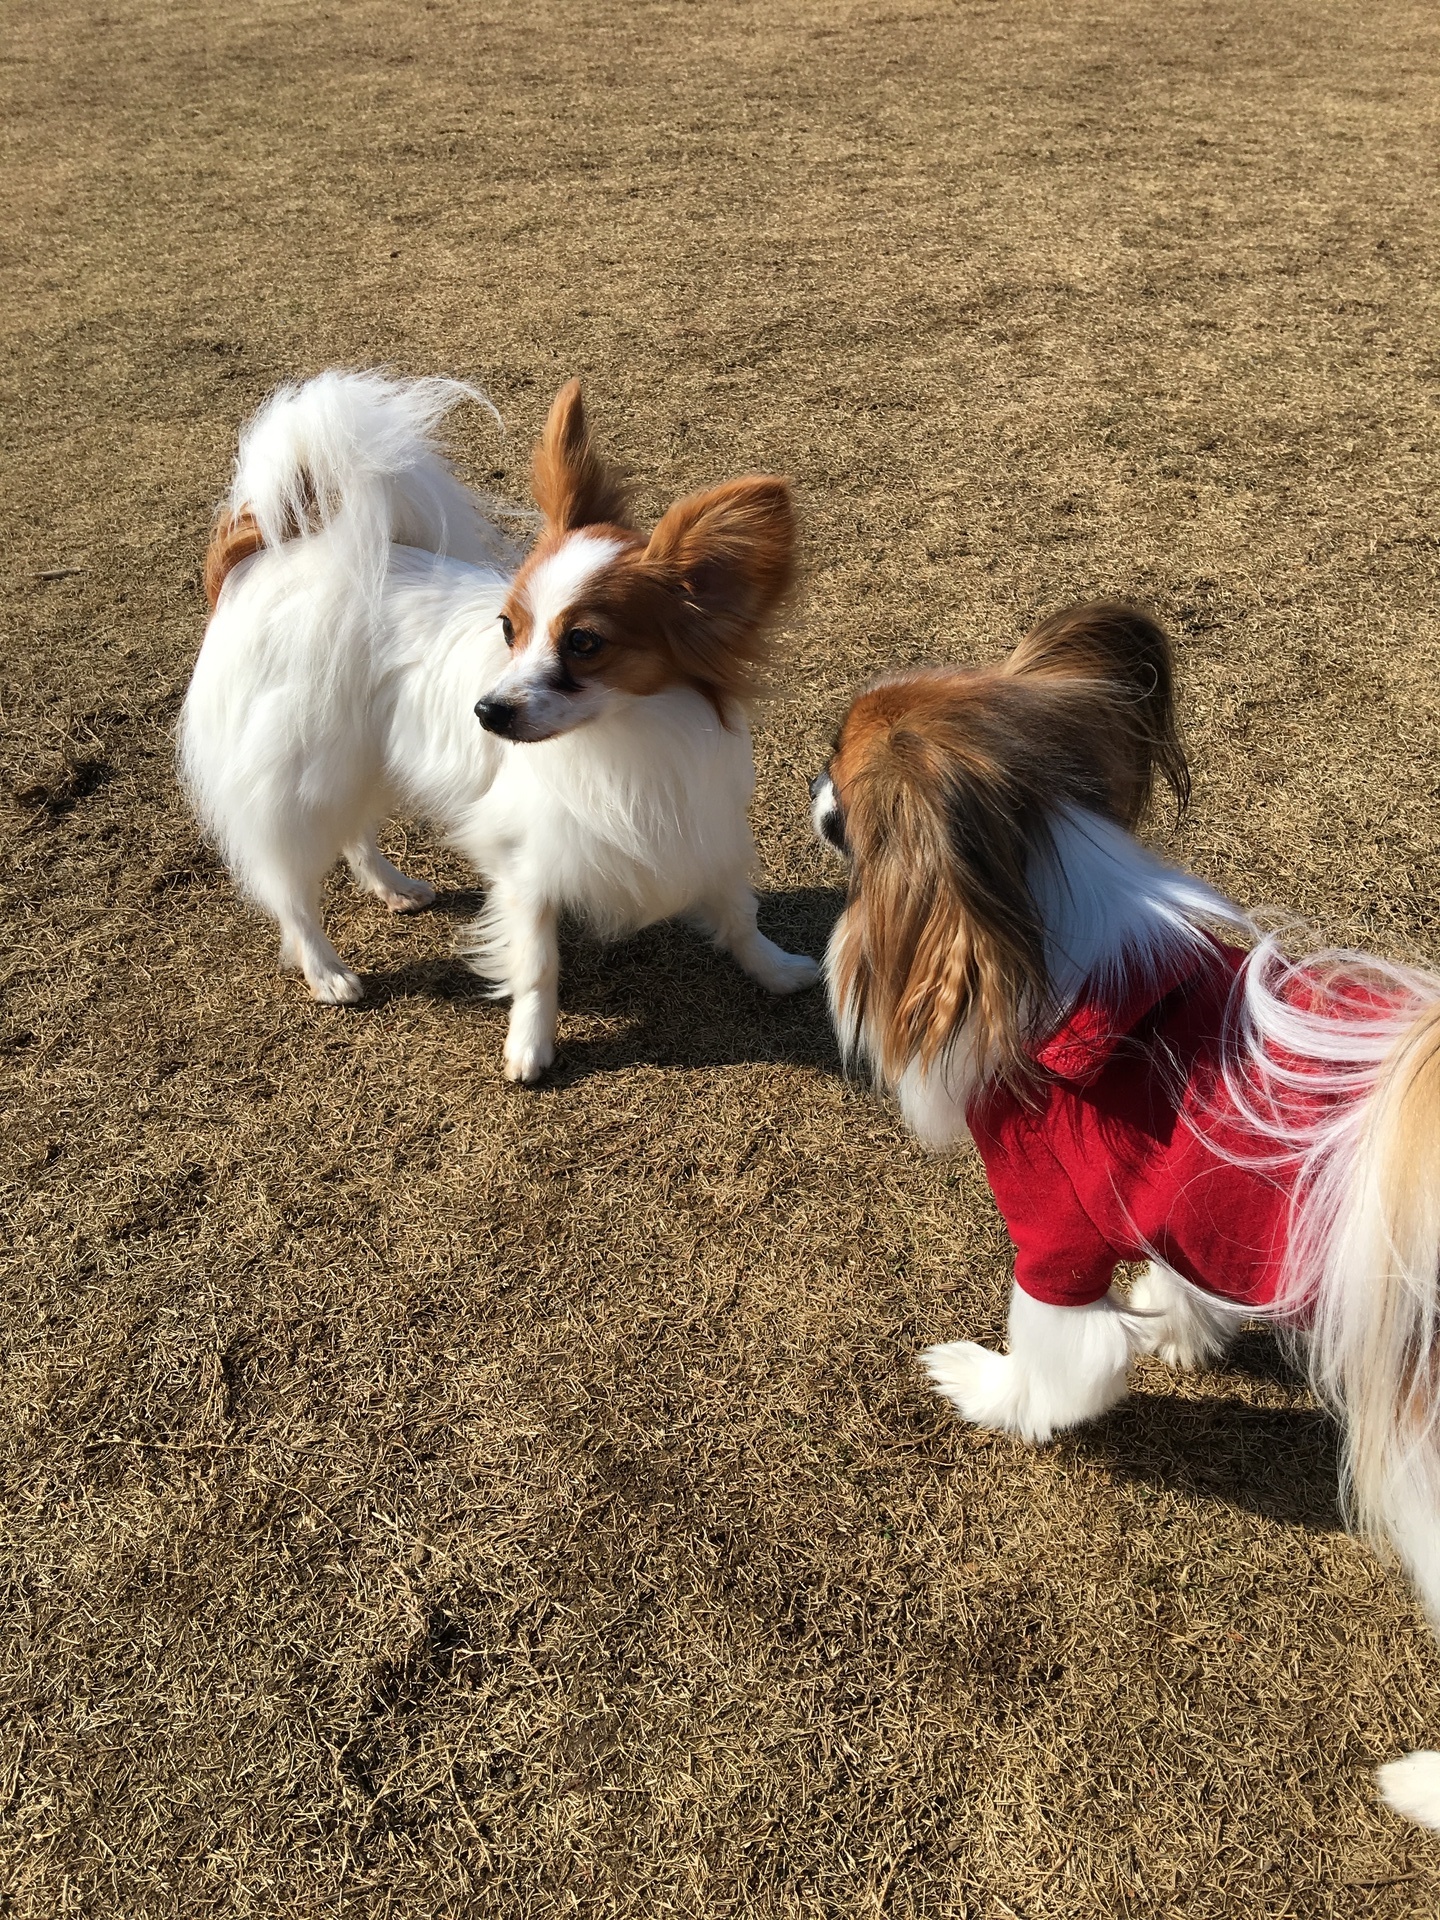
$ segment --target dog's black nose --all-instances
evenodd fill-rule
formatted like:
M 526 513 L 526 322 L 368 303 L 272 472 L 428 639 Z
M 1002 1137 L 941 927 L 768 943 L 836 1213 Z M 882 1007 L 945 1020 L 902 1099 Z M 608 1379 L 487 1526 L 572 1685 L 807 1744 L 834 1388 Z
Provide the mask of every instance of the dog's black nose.
M 486 730 L 506 738 L 513 733 L 517 717 L 517 708 L 513 703 L 493 698 L 482 698 L 477 702 L 474 710 L 477 718 Z

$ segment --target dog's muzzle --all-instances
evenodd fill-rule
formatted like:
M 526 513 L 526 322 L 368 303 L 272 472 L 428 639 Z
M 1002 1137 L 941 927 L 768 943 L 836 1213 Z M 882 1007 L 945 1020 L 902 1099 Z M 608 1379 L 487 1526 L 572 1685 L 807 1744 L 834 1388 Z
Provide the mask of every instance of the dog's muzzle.
M 520 716 L 520 709 L 515 703 L 495 698 L 483 698 L 475 704 L 474 713 L 484 729 L 500 737 L 512 739 L 516 737 Z
M 844 817 L 828 769 L 816 775 L 809 783 L 812 822 L 818 836 L 839 853 L 848 855 L 849 850 L 845 832 Z

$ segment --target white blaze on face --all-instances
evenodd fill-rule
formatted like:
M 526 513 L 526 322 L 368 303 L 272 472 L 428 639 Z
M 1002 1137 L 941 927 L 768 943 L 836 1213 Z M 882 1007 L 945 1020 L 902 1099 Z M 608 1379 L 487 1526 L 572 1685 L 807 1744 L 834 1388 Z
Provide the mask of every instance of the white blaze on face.
M 513 658 L 486 697 L 515 707 L 516 716 L 511 738 L 533 742 L 552 737 L 593 716 L 605 702 L 607 691 L 601 683 L 591 681 L 572 691 L 562 684 L 567 675 L 558 646 L 568 623 L 565 615 L 581 596 L 587 584 L 622 552 L 622 543 L 614 538 L 581 532 L 572 535 L 532 571 L 523 591 L 531 613 L 531 636 L 523 651 Z
M 563 617 L 589 582 L 622 552 L 622 543 L 613 538 L 582 532 L 571 535 L 557 550 L 538 565 L 528 579 L 526 593 L 533 620 L 533 634 L 527 654 L 546 644 L 553 649 L 561 634 Z

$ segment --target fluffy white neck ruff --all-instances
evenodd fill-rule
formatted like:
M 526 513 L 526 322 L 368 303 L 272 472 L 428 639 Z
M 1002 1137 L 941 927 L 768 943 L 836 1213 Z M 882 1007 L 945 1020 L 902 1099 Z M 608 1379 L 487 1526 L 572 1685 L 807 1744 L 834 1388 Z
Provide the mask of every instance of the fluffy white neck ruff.
M 1165 971 L 1204 943 L 1202 922 L 1210 921 L 1242 935 L 1254 933 L 1249 919 L 1235 904 L 1200 880 L 1162 862 L 1117 825 L 1093 813 L 1065 807 L 1053 820 L 1052 850 L 1035 861 L 1029 880 L 1047 936 L 1047 963 L 1054 999 L 1066 1010 L 1086 992 L 1102 996 L 1156 982 Z

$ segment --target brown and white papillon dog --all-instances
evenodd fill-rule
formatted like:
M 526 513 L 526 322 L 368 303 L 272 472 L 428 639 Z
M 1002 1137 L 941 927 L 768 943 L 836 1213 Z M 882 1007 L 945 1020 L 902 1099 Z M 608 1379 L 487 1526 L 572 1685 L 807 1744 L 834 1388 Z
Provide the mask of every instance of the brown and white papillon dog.
M 1317 1395 L 1342 1422 L 1344 1505 L 1358 1531 L 1396 1551 L 1440 1630 L 1440 977 L 1347 952 L 1291 960 L 1232 903 L 1154 856 L 1133 837 L 1158 772 L 1183 807 L 1189 784 L 1173 721 L 1171 653 L 1163 631 L 1133 608 L 1096 603 L 1043 620 L 1002 665 L 915 672 L 862 692 L 848 711 L 829 768 L 812 786 L 816 829 L 851 861 L 849 897 L 826 954 L 829 994 L 843 1051 L 895 1094 L 910 1128 L 931 1145 L 974 1142 L 1016 1249 L 1006 1354 L 957 1340 L 922 1356 L 936 1388 L 967 1420 L 1038 1442 L 1116 1405 L 1137 1351 L 1194 1366 L 1217 1356 L 1245 1316 L 1267 1317 L 1306 1362 Z M 1440 1828 L 1440 1752 L 1415 1752 L 1380 1769 L 1381 1793 L 1395 1809 Z M 1113 1286 L 1117 1266 L 1147 1262 L 1126 1297 Z
M 553 1063 L 557 1014 L 557 916 L 568 911 L 607 936 L 685 914 L 769 991 L 789 994 L 819 977 L 815 960 L 783 951 L 758 931 L 747 808 L 755 777 L 746 709 L 769 657 L 767 628 L 793 578 L 795 531 L 788 483 L 766 475 L 741 478 L 673 504 L 647 538 L 636 529 L 617 475 L 591 444 L 577 381 L 557 394 L 533 460 L 533 486 L 543 525 L 520 565 L 495 517 L 454 475 L 435 441 L 439 421 L 472 390 L 450 380 L 393 381 L 378 374 L 334 371 L 274 394 L 243 431 L 232 489 L 207 553 L 205 582 L 212 613 L 184 706 L 179 737 L 182 775 L 199 814 L 245 892 L 280 925 L 282 963 L 300 967 L 316 1000 L 352 1003 L 364 990 L 321 930 L 321 879 L 342 854 L 359 885 L 402 913 L 429 905 L 434 889 L 402 874 L 378 851 L 376 829 L 400 808 L 433 820 L 486 879 L 489 897 L 468 949 L 472 964 L 512 1001 L 504 1065 L 511 1080 L 533 1082 Z

